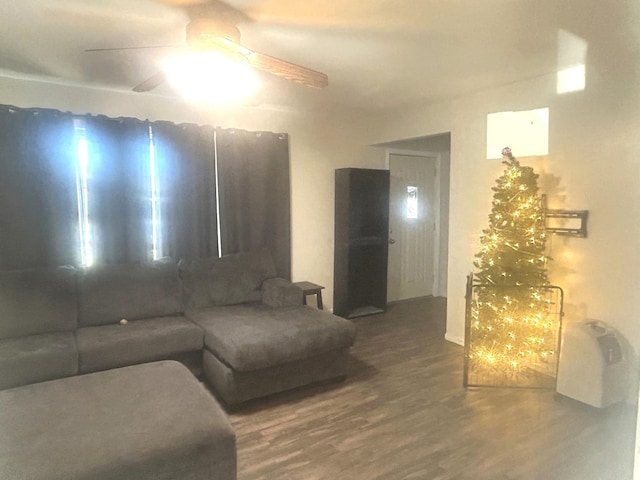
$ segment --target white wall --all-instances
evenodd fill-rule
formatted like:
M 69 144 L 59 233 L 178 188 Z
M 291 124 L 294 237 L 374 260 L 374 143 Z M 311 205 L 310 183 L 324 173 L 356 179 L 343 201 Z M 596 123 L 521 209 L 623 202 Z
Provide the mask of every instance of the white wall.
M 103 114 L 114 117 L 124 116 L 155 120 L 163 119 L 178 122 L 191 122 L 225 127 L 290 133 L 290 147 L 292 208 L 292 280 L 309 280 L 326 286 L 323 298 L 327 307 L 332 308 L 333 286 L 334 168 L 349 167 L 384 168 L 384 160 L 374 150 L 367 147 L 363 137 L 368 130 L 363 120 L 367 118 L 359 112 L 353 112 L 327 107 L 321 112 L 313 114 L 271 109 L 249 108 L 218 110 L 186 104 L 179 100 L 160 96 L 59 85 L 35 81 L 0 77 L 0 103 L 24 107 L 47 107 L 80 114 L 86 113 Z M 319 93 L 310 90 L 310 96 Z
M 550 107 L 550 154 L 540 158 L 520 158 L 522 163 L 533 166 L 540 175 L 539 183 L 543 192 L 548 194 L 550 208 L 589 209 L 589 235 L 586 239 L 554 237 L 549 241 L 553 258 L 550 280 L 565 289 L 565 322 L 591 317 L 601 319 L 617 327 L 638 352 L 640 348 L 640 247 L 640 195 L 640 114 L 638 64 L 619 52 L 605 51 L 587 63 L 586 91 L 560 95 L 556 94 L 556 76 L 552 74 L 439 104 L 389 112 L 380 116 L 375 139 L 378 143 L 451 131 L 451 173 L 447 328 L 447 338 L 462 344 L 464 337 L 464 303 L 465 277 L 472 269 L 473 254 L 479 251 L 481 230 L 487 228 L 492 196 L 491 188 L 503 167 L 499 160 L 485 160 L 486 116 L 492 112 Z

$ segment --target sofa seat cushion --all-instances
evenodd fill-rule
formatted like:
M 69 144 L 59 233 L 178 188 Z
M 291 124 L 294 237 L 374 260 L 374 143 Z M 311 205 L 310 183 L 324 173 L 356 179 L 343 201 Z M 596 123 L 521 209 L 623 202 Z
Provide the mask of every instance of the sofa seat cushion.
M 165 359 L 177 354 L 200 350 L 203 346 L 203 332 L 199 327 L 181 316 L 168 316 L 132 321 L 124 325 L 119 324 L 80 328 L 76 333 L 80 362 L 79 371 L 84 373 Z
M 222 408 L 186 368 L 176 362 L 156 362 L 32 385 L 0 392 L 0 479 L 53 480 L 167 480 L 172 479 L 195 480 L 236 480 L 236 452 L 235 435 Z
M 238 371 L 253 371 L 303 359 L 325 353 L 350 347 L 355 340 L 356 328 L 352 322 L 307 306 L 274 308 L 261 304 L 247 304 L 188 311 L 187 316 L 205 330 L 205 346 L 224 363 Z
M 0 340 L 0 389 L 4 389 L 74 375 L 78 372 L 78 353 L 73 332 L 60 332 L 26 336 Z

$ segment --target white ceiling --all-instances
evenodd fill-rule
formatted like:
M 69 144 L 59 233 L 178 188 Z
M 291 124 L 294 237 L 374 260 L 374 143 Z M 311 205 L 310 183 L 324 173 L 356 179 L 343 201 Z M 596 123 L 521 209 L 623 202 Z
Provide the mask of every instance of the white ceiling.
M 625 0 L 227 0 L 228 4 L 246 13 L 252 20 L 239 25 L 244 46 L 328 73 L 329 88 L 319 91 L 267 76 L 260 102 L 290 106 L 300 102 L 315 105 L 334 102 L 358 108 L 380 109 L 457 97 L 480 90 L 546 74 L 576 63 L 583 57 L 616 68 L 617 58 L 611 56 L 612 49 L 636 55 L 640 45 L 638 1 Z M 148 49 L 101 52 L 84 52 L 91 48 L 184 44 L 184 28 L 189 19 L 184 10 L 167 5 L 167 0 L 0 0 L 0 74 L 45 79 L 60 83 L 83 84 L 128 90 L 158 70 L 158 63 L 175 49 Z M 177 95 L 169 86 L 161 86 L 152 94 Z

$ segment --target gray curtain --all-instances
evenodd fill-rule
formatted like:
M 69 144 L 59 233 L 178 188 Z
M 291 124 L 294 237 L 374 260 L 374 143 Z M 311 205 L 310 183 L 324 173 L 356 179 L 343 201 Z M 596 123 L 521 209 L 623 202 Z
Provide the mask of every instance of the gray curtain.
M 287 135 L 268 132 L 249 132 L 241 130 L 217 129 L 216 140 L 222 255 L 265 247 L 269 249 L 275 261 L 278 275 L 289 280 L 291 276 L 291 263 L 289 145 Z
M 214 128 L 189 124 L 176 125 L 168 122 L 155 122 L 151 124 L 158 168 L 160 173 L 159 186 L 163 222 L 161 227 L 164 255 L 176 259 L 185 258 L 218 257 L 215 171 Z
M 72 264 L 78 260 L 77 229 L 77 213 L 75 182 L 75 156 L 73 138 L 73 122 L 70 114 L 44 109 L 20 109 L 8 106 L 0 106 L 0 269 L 11 269 Z
M 95 263 L 136 263 L 152 260 L 151 220 L 150 131 L 153 135 L 156 177 L 155 205 L 159 207 L 160 225 L 156 225 L 162 244 L 162 255 L 176 259 L 194 257 L 214 257 L 218 255 L 218 224 L 216 202 L 216 158 L 222 249 L 223 254 L 267 247 L 273 255 L 279 276 L 290 279 L 290 215 L 289 148 L 287 135 L 267 132 L 251 132 L 123 118 L 114 119 L 103 116 L 81 116 L 45 109 L 23 109 L 0 105 L 0 269 L 27 268 L 81 263 L 80 228 L 78 196 L 78 137 L 85 136 L 88 147 L 87 190 L 89 231 Z

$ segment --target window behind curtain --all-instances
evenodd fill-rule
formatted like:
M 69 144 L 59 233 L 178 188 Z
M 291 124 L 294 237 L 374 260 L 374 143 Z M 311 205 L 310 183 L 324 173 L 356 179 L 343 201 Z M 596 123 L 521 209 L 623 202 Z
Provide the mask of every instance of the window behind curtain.
M 85 258 L 94 258 L 96 263 L 126 263 L 156 260 L 166 257 L 172 258 L 217 256 L 217 228 L 214 159 L 214 128 L 191 125 L 178 125 L 168 122 L 143 122 L 133 119 L 110 119 L 106 117 L 89 117 L 75 123 L 78 148 L 78 165 L 88 164 L 85 175 L 78 178 L 79 225 L 84 251 L 92 251 Z M 88 152 L 82 153 L 84 143 Z
M 105 169 L 114 169 L 118 171 L 118 176 L 124 179 L 131 176 L 134 180 L 130 190 L 125 193 L 135 199 L 129 201 L 133 206 L 126 210 L 127 214 L 142 217 L 139 222 L 133 221 L 133 229 L 141 225 L 144 230 L 139 240 L 143 243 L 139 248 L 141 260 L 157 260 L 163 257 L 162 220 L 161 190 L 159 180 L 160 173 L 157 163 L 152 126 L 135 121 L 134 128 L 137 138 L 132 141 L 118 132 L 116 125 L 115 137 L 110 135 L 103 125 L 96 127 L 96 121 L 103 124 L 115 121 L 101 118 L 88 121 L 84 118 L 74 118 L 74 140 L 76 148 L 76 183 L 80 261 L 82 266 L 91 266 L 94 262 L 96 254 L 98 263 L 104 258 L 100 250 L 102 230 L 113 228 L 113 222 L 99 221 L 98 206 L 106 200 L 97 197 L 96 189 L 101 185 L 102 178 L 98 178 Z M 131 120 L 117 120 L 115 125 L 121 124 L 125 129 L 131 127 Z M 135 145 L 133 151 L 127 147 L 127 143 Z M 123 151 L 124 156 L 117 156 L 114 152 Z M 124 145 L 114 147 L 113 142 Z M 89 122 L 90 134 L 86 133 Z M 124 164 L 118 168 L 119 161 Z M 89 138 L 94 139 L 90 144 Z M 107 202 L 113 199 L 107 198 Z
M 113 119 L 102 116 L 83 116 L 84 135 L 79 137 L 79 142 L 86 142 L 86 188 L 76 188 L 86 198 L 78 199 L 78 205 L 89 207 L 79 216 L 82 220 L 80 231 L 87 226 L 89 234 L 85 236 L 84 252 L 88 251 L 86 240 L 90 239 L 91 258 L 95 264 L 139 263 L 153 260 L 152 219 L 150 172 L 150 141 L 148 123 L 133 119 Z M 82 163 L 80 147 L 78 161 Z
M 90 157 L 89 148 L 84 121 L 80 119 L 74 119 L 75 169 L 77 212 L 78 219 L 77 221 L 80 264 L 88 267 L 94 264 L 94 247 L 93 236 L 95 233 L 90 220 L 89 213 L 89 179 Z

